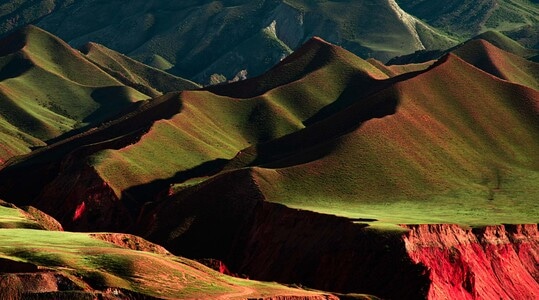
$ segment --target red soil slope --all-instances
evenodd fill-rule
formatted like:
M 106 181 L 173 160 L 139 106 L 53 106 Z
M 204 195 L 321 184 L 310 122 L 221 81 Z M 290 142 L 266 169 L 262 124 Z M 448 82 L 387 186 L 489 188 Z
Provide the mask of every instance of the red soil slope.
M 422 264 L 428 268 L 431 282 L 428 294 L 428 299 L 535 299 L 539 293 L 539 232 L 536 224 L 522 225 L 503 225 L 474 229 L 464 229 L 456 225 L 430 225 L 404 226 L 411 231 L 404 236 L 407 252 L 414 262 Z
M 484 71 L 502 79 L 515 83 L 521 84 L 535 89 L 539 89 L 539 64 L 526 59 L 498 48 L 484 40 L 472 40 L 451 52 L 467 62 Z

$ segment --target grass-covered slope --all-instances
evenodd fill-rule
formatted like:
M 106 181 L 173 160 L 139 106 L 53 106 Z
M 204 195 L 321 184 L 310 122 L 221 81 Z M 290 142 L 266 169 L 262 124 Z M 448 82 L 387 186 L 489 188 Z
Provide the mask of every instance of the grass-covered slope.
M 156 193 L 168 188 L 170 184 L 183 181 L 195 176 L 210 175 L 220 170 L 226 161 L 235 157 L 242 149 L 292 133 L 324 118 L 361 97 L 384 87 L 386 75 L 370 64 L 341 48 L 329 44 L 319 39 L 313 39 L 300 50 L 297 55 L 283 61 L 268 73 L 261 77 L 233 84 L 231 90 L 225 86 L 202 90 L 168 94 L 146 102 L 133 112 L 98 128 L 34 152 L 4 168 L 2 178 L 4 192 L 23 201 L 32 201 L 41 192 L 39 203 L 50 210 L 64 202 L 62 211 L 57 211 L 59 220 L 72 222 L 74 211 L 83 200 L 80 195 L 86 193 L 95 193 L 92 187 L 94 182 L 102 182 L 114 197 L 130 201 L 122 202 L 114 201 L 115 205 L 137 206 L 156 197 Z M 28 177 L 26 181 L 14 180 L 18 176 Z M 29 168 L 35 171 L 28 175 Z M 66 200 L 72 204 L 65 205 Z M 101 225 L 107 226 L 104 220 Z
M 262 162 L 261 167 L 254 168 L 254 173 L 261 188 L 268 199 L 294 207 L 356 218 L 374 218 L 386 223 L 445 223 L 482 224 L 536 222 L 538 206 L 535 200 L 539 167 L 539 116 L 539 91 L 502 81 L 473 67 L 454 55 L 450 55 L 428 71 L 411 79 L 397 83 L 390 88 L 372 96 L 376 99 L 395 98 L 398 104 L 395 114 L 365 122 L 359 129 L 335 139 L 313 144 L 301 144 L 315 134 L 311 131 L 322 132 L 339 120 L 344 121 L 354 117 L 361 110 L 351 107 L 336 114 L 324 124 L 320 123 L 289 136 L 258 147 L 253 163 Z M 296 141 L 292 153 L 275 154 L 291 141 Z M 305 161 L 305 157 L 319 158 Z
M 0 136 L 0 164 L 14 156 L 27 153 L 34 147 L 45 145 L 94 126 L 134 107 L 134 102 L 160 95 L 165 92 L 199 88 L 196 84 L 145 65 L 97 44 L 88 45 L 86 55 L 72 48 L 58 38 L 36 27 L 30 26 L 0 40 Z
M 200 86 L 188 80 L 178 77 L 172 75 L 163 71 L 143 64 L 117 52 L 111 50 L 101 45 L 93 43 L 90 43 L 84 46 L 83 52 L 86 57 L 120 81 L 141 90 L 145 94 L 152 96 L 156 96 L 168 92 L 199 88 Z
M 227 86 L 212 88 L 208 90 L 228 95 L 217 95 L 208 91 L 186 91 L 179 95 L 176 100 L 182 103 L 181 111 L 169 119 L 156 121 L 137 143 L 118 150 L 101 152 L 92 156 L 92 163 L 100 174 L 114 187 L 118 194 L 128 188 L 155 180 L 169 178 L 182 171 L 197 167 L 205 162 L 218 159 L 232 159 L 241 149 L 280 137 L 305 127 L 311 117 L 316 115 L 325 107 L 333 103 L 345 102 L 339 98 L 352 81 L 364 88 L 358 93 L 366 93 L 376 88 L 378 80 L 388 77 L 364 61 L 341 48 L 333 46 L 319 39 L 313 39 L 302 48 L 301 53 L 310 53 L 300 60 L 285 60 L 266 75 L 251 80 Z M 241 101 L 233 98 L 235 93 L 247 97 Z M 256 91 L 248 95 L 249 90 L 242 86 L 256 87 Z M 323 90 L 309 88 L 318 85 L 324 85 Z M 147 160 L 148 155 L 156 159 Z
M 149 97 L 131 88 L 125 86 L 89 61 L 80 53 L 72 49 L 61 40 L 40 29 L 30 26 L 9 36 L 0 42 L 0 116 L 2 144 L 0 151 L 0 159 L 4 160 L 15 155 L 29 152 L 31 146 L 43 146 L 45 141 L 58 137 L 74 129 L 98 123 L 117 114 L 131 106 L 133 102 Z
M 470 64 L 488 73 L 505 80 L 527 86 L 539 91 L 539 64 L 535 63 L 513 54 L 500 49 L 488 42 L 483 40 L 472 40 L 451 52 Z
M 0 202 L 0 298 L 5 299 L 25 299 L 37 297 L 51 299 L 90 299 L 104 297 L 108 299 L 191 299 L 196 298 L 235 299 L 277 297 L 285 297 L 305 299 L 327 299 L 333 296 L 290 288 L 276 284 L 245 280 L 226 276 L 193 261 L 172 255 L 163 248 L 131 235 L 108 233 L 77 233 L 58 231 L 47 231 L 29 214 L 8 203 Z

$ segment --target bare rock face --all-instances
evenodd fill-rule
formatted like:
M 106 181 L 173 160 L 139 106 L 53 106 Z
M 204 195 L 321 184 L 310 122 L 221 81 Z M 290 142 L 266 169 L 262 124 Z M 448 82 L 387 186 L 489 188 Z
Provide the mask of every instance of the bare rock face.
M 300 46 L 304 41 L 306 35 L 305 32 L 304 21 L 305 13 L 293 7 L 287 3 L 283 2 L 277 6 L 267 20 L 267 24 L 273 22 L 276 36 L 284 43 L 291 48 L 294 49 Z
M 536 224 L 530 225 L 509 225 L 489 226 L 477 229 L 464 229 L 456 225 L 445 224 L 441 225 L 428 225 L 406 226 L 411 230 L 404 238 L 408 254 L 414 262 L 425 265 L 428 269 L 431 282 L 428 294 L 428 299 L 534 299 L 539 293 L 539 235 Z

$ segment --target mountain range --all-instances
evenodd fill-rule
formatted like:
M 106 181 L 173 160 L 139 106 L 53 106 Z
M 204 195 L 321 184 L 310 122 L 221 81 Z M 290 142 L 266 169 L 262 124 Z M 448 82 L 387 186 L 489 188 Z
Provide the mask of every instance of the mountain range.
M 58 36 L 77 49 L 90 42 L 96 42 L 152 66 L 205 85 L 260 75 L 300 46 L 313 36 L 319 36 L 332 43 L 339 45 L 363 58 L 374 58 L 385 62 L 394 57 L 409 54 L 419 50 L 444 50 L 488 30 L 501 31 L 529 48 L 537 48 L 537 29 L 539 17 L 539 5 L 536 1 L 506 0 L 472 2 L 459 0 L 430 2 L 401 0 L 335 1 L 262 0 L 252 1 L 184 1 L 172 3 L 168 1 L 132 1 L 127 6 L 121 1 L 107 1 L 83 0 L 75 1 L 19 0 L 0 5 L 1 35 L 27 24 L 35 24 Z
M 0 2 L 0 299 L 262 299 L 266 300 L 409 299 L 534 299 L 539 293 L 539 58 L 539 2 L 535 0 L 377 0 L 352 1 L 256 0 L 179 1 L 16 0 Z
M 536 249 L 539 244 L 538 222 L 539 134 L 539 64 L 527 59 L 536 53 L 497 33 L 485 33 L 482 38 L 468 40 L 423 62 L 404 65 L 387 65 L 377 59 L 363 59 L 344 48 L 318 37 L 310 38 L 262 75 L 235 82 L 204 87 L 139 62 L 97 43 L 87 44 L 78 51 L 46 31 L 32 26 L 13 32 L 0 41 L 1 141 L 0 198 L 4 200 L 0 213 L 1 234 L 10 242 L 0 247 L 10 275 L 0 276 L 0 286 L 17 286 L 6 295 L 46 293 L 50 295 L 90 295 L 170 298 L 201 297 L 242 298 L 316 297 L 352 299 L 429 299 L 486 297 L 527 298 L 539 293 Z M 57 281 L 46 288 L 24 289 L 22 274 L 44 270 Z M 249 282 L 221 275 L 180 256 L 213 263 L 221 273 L 252 278 Z M 256 1 L 250 11 L 238 3 L 223 11 L 255 12 Z M 167 281 L 191 283 L 163 292 Z M 146 259 L 168 270 L 160 272 L 144 263 Z M 118 232 L 96 235 L 117 246 L 93 239 L 97 232 Z M 296 284 L 292 288 L 255 280 Z M 301 6 L 306 10 L 333 3 Z M 54 13 L 38 21 L 53 20 Z M 44 232 L 64 228 L 69 232 Z M 298 287 L 312 288 L 328 292 L 310 291 Z M 36 287 L 45 284 L 35 278 Z

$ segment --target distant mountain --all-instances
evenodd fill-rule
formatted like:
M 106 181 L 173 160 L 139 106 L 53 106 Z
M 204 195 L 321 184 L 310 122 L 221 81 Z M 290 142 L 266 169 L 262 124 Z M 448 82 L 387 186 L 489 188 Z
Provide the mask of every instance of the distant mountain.
M 396 0 L 404 10 L 429 24 L 434 27 L 461 37 L 467 39 L 489 30 L 499 31 L 504 33 L 529 48 L 537 48 L 538 44 L 539 8 L 539 2 L 535 1 L 519 0 L 485 0 L 473 1 L 451 0 L 437 1 L 415 0 Z
M 387 298 L 424 299 L 430 287 L 456 299 L 461 291 L 436 285 L 430 280 L 442 267 L 428 270 L 407 258 L 406 250 L 432 244 L 404 244 L 401 224 L 457 223 L 476 228 L 491 224 L 536 223 L 539 212 L 536 200 L 539 165 L 539 91 L 537 87 L 539 66 L 481 40 L 473 41 L 431 63 L 406 67 L 385 66 L 375 60 L 366 61 L 335 45 L 314 37 L 263 75 L 233 83 L 163 95 L 143 103 L 135 109 L 96 128 L 46 146 L 5 165 L 0 171 L 0 197 L 20 205 L 33 205 L 57 218 L 68 230 L 132 232 L 168 248 L 171 252 L 193 258 L 213 257 L 251 278 L 299 283 L 315 288 L 339 292 L 364 292 Z M 465 265 L 480 278 L 461 292 L 472 296 L 487 280 L 494 289 L 505 290 L 502 278 L 514 276 L 503 266 L 493 266 L 495 276 L 476 273 L 481 267 Z M 533 295 L 539 286 L 533 279 L 520 290 L 506 290 L 512 297 Z M 459 257 L 446 248 L 441 261 L 449 265 Z M 467 284 L 468 273 L 455 276 L 458 286 Z M 425 232 L 430 236 L 438 238 L 437 232 Z
M 385 61 L 392 57 L 413 52 L 420 49 L 444 49 L 456 43 L 454 39 L 428 25 L 402 10 L 394 0 L 342 1 L 285 1 L 279 0 L 261 1 L 183 1 L 179 2 L 161 1 L 130 1 L 128 5 L 123 1 L 108 1 L 82 0 L 52 4 L 48 1 L 20 1 L 20 5 L 6 5 L 4 9 L 11 12 L 0 17 L 2 23 L 15 25 L 5 28 L 3 32 L 24 22 L 35 24 L 53 33 L 78 48 L 89 42 L 96 42 L 148 64 L 204 84 L 237 78 L 252 77 L 261 74 L 313 36 L 319 36 L 333 43 L 340 45 L 362 57 L 373 57 Z
M 141 64 L 95 44 L 92 49 L 101 49 L 88 52 L 87 56 L 75 50 L 58 38 L 36 27 L 31 26 L 13 33 L 0 41 L 0 164 L 10 157 L 30 152 L 31 148 L 43 146 L 56 139 L 99 124 L 122 112 L 136 107 L 135 102 L 153 97 L 167 91 L 199 87 L 195 84 Z M 113 59 L 115 63 L 109 63 Z
M 456 51 L 474 40 L 484 40 L 498 48 L 518 56 L 532 60 L 532 56 L 539 54 L 539 50 L 526 48 L 514 40 L 499 32 L 493 31 L 486 31 L 462 43 L 448 49 L 443 50 L 421 51 L 417 51 L 413 53 L 393 58 L 386 63 L 389 65 L 405 65 L 415 63 L 421 63 L 437 59 L 448 53 Z

